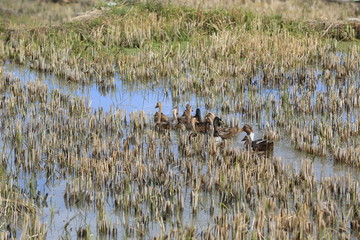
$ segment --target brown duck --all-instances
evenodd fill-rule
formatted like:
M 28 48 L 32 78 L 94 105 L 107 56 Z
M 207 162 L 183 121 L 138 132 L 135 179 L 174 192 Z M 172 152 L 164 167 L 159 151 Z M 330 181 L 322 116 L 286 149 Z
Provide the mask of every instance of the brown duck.
M 159 111 L 154 114 L 154 122 L 156 123 L 160 122 L 158 120 L 159 117 L 161 123 L 162 122 L 168 122 L 169 120 L 169 119 L 166 115 L 162 113 L 162 104 L 161 102 L 157 102 L 157 106 L 156 104 L 155 108 L 159 108 Z
M 237 136 L 240 132 L 244 131 L 243 130 L 236 126 L 237 127 L 227 127 L 225 128 L 221 127 L 221 120 L 219 117 L 215 117 L 214 120 L 214 127 L 216 127 L 217 134 L 223 139 L 228 139 Z
M 246 132 L 247 134 L 242 141 L 244 141 L 245 147 L 248 149 L 250 149 L 256 152 L 269 152 L 273 151 L 274 147 L 274 142 L 270 141 L 266 139 L 261 139 L 253 140 L 254 136 L 254 132 L 251 126 L 247 124 L 245 124 L 242 129 L 242 131 Z
M 181 130 L 185 130 L 186 128 L 185 124 L 181 120 L 181 118 L 179 118 L 178 113 L 178 109 L 176 108 L 174 108 L 173 111 L 172 128 L 172 129 Z
M 172 126 L 170 121 L 161 121 L 161 112 L 159 111 L 155 113 L 154 120 L 155 118 L 157 122 L 155 124 L 155 128 L 158 130 L 166 129 L 170 129 L 171 127 Z
M 196 127 L 196 131 L 202 133 L 207 133 L 211 130 L 211 126 L 212 122 L 208 119 L 205 119 L 207 120 L 203 122 L 201 118 L 201 112 L 199 108 L 197 108 L 195 117 L 197 120 L 197 122 L 195 126 Z
M 188 104 L 187 103 L 186 108 L 183 113 L 181 119 L 180 117 L 179 122 L 184 123 L 186 125 L 191 126 L 191 120 L 192 116 L 191 118 L 192 107 Z
M 157 120 L 156 125 L 155 123 L 156 128 L 161 129 L 170 129 L 181 130 L 185 130 L 185 125 L 181 123 L 179 123 L 178 119 L 179 119 L 178 115 L 178 111 L 177 108 L 174 108 L 172 111 L 173 115 L 173 118 L 168 121 L 164 122 L 165 121 L 161 121 L 160 113 L 159 112 L 155 113 L 159 116 L 157 116 Z
M 198 121 L 197 118 L 193 117 L 191 119 L 190 126 L 190 130 L 195 131 L 193 132 L 197 132 L 196 123 L 197 125 Z

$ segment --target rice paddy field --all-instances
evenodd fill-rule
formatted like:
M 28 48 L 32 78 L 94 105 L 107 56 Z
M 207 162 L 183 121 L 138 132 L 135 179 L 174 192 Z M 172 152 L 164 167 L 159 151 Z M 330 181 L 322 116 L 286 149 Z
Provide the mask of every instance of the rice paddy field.
M 360 4 L 355 2 L 255 0 L 164 1 L 32 0 L 0 1 L 0 239 L 360 239 Z M 222 119 L 221 127 L 241 128 L 246 124 L 252 125 L 256 139 L 263 138 L 273 142 L 274 149 L 266 154 L 244 147 L 245 131 L 220 142 L 216 125 L 210 123 L 211 130 L 202 135 L 194 124 L 178 130 L 172 121 L 161 120 L 161 112 L 171 118 L 174 107 L 181 114 L 190 104 L 194 111 L 186 114 L 195 115 L 195 108 L 200 109 L 203 119 L 210 112 Z

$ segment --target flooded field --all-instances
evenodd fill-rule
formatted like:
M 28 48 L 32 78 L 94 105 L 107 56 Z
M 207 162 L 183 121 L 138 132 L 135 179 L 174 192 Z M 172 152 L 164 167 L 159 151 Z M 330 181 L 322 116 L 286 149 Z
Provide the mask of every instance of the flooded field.
M 258 125 L 265 126 L 264 121 L 255 121 L 244 119 L 241 114 L 221 114 L 221 109 L 217 108 L 209 109 L 205 107 L 206 98 L 197 97 L 193 94 L 188 94 L 180 97 L 184 101 L 180 101 L 171 98 L 172 94 L 169 90 L 162 88 L 158 86 L 154 87 L 138 84 L 129 85 L 122 82 L 119 76 L 115 76 L 116 86 L 108 91 L 104 91 L 95 84 L 88 86 L 79 87 L 77 84 L 73 84 L 51 74 L 47 74 L 35 71 L 23 66 L 8 62 L 4 67 L 4 74 L 9 73 L 18 78 L 23 82 L 40 81 L 46 84 L 50 91 L 57 89 L 64 93 L 74 97 L 79 96 L 84 98 L 90 107 L 94 110 L 101 108 L 105 111 L 109 111 L 115 109 L 121 109 L 128 118 L 130 112 L 137 112 L 144 111 L 151 126 L 151 120 L 156 111 L 155 106 L 158 101 L 161 101 L 163 105 L 163 111 L 170 116 L 171 112 L 174 107 L 181 107 L 185 110 L 185 105 L 188 103 L 205 113 L 210 112 L 219 113 L 225 119 L 236 119 L 240 125 L 247 123 L 255 124 L 256 133 L 256 137 L 261 138 L 264 134 L 264 129 L 260 130 Z M 323 157 L 317 157 L 295 149 L 289 144 L 290 136 L 284 133 L 275 146 L 274 156 L 280 157 L 283 163 L 289 165 L 294 169 L 300 170 L 301 160 L 308 158 L 313 159 L 314 172 L 318 181 L 321 177 L 344 176 L 348 174 L 355 179 L 359 181 L 358 174 L 359 169 L 346 165 L 334 163 L 331 155 Z M 244 148 L 242 140 L 245 132 L 232 140 L 235 147 Z M 326 89 L 322 83 L 318 83 L 317 92 L 322 92 Z M 272 92 L 277 92 L 274 90 L 265 90 L 264 97 Z M 321 73 L 319 70 L 318 74 L 320 77 Z
M 174 106 L 184 110 L 187 103 L 205 113 L 214 112 L 230 124 L 250 124 L 254 126 L 256 138 L 264 136 L 266 122 L 274 122 L 272 117 L 257 120 L 240 113 L 223 113 L 221 106 L 207 108 L 206 99 L 192 94 L 178 96 L 181 101 L 172 98 L 172 92 L 160 86 L 149 86 L 138 84 L 128 84 L 115 75 L 115 86 L 105 91 L 95 84 L 81 86 L 69 83 L 60 77 L 35 71 L 23 66 L 7 62 L 3 67 L 3 80 L 12 86 L 3 88 L 5 100 L 2 107 L 2 131 L 14 132 L 10 139 L 2 137 L 3 152 L 2 160 L 6 178 L 11 179 L 11 186 L 25 192 L 39 209 L 37 222 L 48 239 L 86 237 L 96 238 L 157 237 L 172 233 L 204 238 L 204 234 L 215 234 L 220 220 L 226 216 L 231 219 L 222 221 L 234 221 L 237 214 L 248 214 L 249 225 L 254 225 L 256 214 L 251 206 L 238 205 L 245 193 L 237 192 L 238 196 L 233 196 L 234 192 L 227 185 L 246 173 L 243 164 L 255 162 L 254 168 L 277 167 L 288 173 L 287 178 L 304 178 L 316 185 L 321 185 L 328 181 L 334 181 L 348 188 L 354 187 L 355 195 L 359 193 L 359 169 L 343 164 L 334 162 L 332 153 L 318 156 L 296 149 L 291 142 L 291 135 L 282 127 L 278 128 L 280 139 L 275 141 L 275 149 L 271 158 L 258 157 L 248 152 L 241 141 L 245 133 L 226 141 L 225 150 L 215 144 L 205 134 L 192 142 L 188 140 L 189 131 L 156 131 L 153 116 L 156 111 L 155 106 L 158 101 L 163 102 L 163 111 L 169 116 Z M 266 89 L 257 93 L 264 98 L 273 93 L 273 101 L 280 101 L 281 92 L 277 89 Z M 228 167 L 235 168 L 238 175 L 223 179 L 219 174 Z M 314 93 L 319 94 L 327 88 L 320 82 Z M 16 92 L 27 93 L 25 99 L 18 99 Z M 11 114 L 4 112 L 11 104 L 15 104 Z M 288 200 L 290 209 L 295 209 L 295 202 Z M 244 184 L 249 179 L 237 180 L 239 184 Z M 263 116 L 269 116 L 269 110 L 263 110 Z M 13 116 L 11 122 L 6 121 L 6 116 Z M 229 229 L 229 235 L 235 234 L 234 229 Z M 263 190 L 271 187 L 265 183 Z M 69 127 L 69 122 L 76 127 Z M 175 229 L 182 229 L 183 234 Z M 63 127 L 57 125 L 62 122 Z
M 302 1 L 281 1 L 241 3 L 234 1 L 226 7 L 216 0 L 209 1 L 203 6 L 191 1 L 185 5 L 148 1 L 133 1 L 99 2 L 95 0 L 22 2 L 13 0 L 0 5 L 0 239 L 273 239 L 358 239 L 360 228 L 360 79 L 359 28 L 356 21 L 358 6 L 350 3 L 339 10 L 338 4 L 320 1 L 310 6 Z M 275 14 L 273 9 L 283 9 L 284 15 Z

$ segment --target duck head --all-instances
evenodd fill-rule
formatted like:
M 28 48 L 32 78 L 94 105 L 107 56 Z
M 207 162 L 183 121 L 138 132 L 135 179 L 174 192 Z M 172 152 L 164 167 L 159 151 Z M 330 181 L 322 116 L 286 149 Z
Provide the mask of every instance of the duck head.
M 239 132 L 246 132 L 247 136 L 249 136 L 252 141 L 254 140 L 254 132 L 251 126 L 247 124 L 245 124 L 242 129 L 239 130 Z
M 253 130 L 251 126 L 247 124 L 245 124 L 241 130 L 242 131 L 246 132 L 248 136 L 249 135 L 251 134 L 249 133 L 253 133 Z
M 213 123 L 215 129 L 217 129 L 217 127 L 221 126 L 222 122 L 222 121 L 219 117 L 215 117 Z
M 212 112 L 208 113 L 205 117 L 207 119 L 211 120 L 212 123 L 215 118 L 217 116 Z
M 184 118 L 189 119 L 191 118 L 191 114 L 190 110 L 187 109 L 183 112 L 182 117 L 186 117 Z
M 161 102 L 157 102 L 156 106 L 154 107 L 157 108 L 161 109 L 162 105 L 162 103 Z
M 192 107 L 188 104 L 187 103 L 186 108 L 184 111 L 183 116 L 182 114 L 183 117 L 187 115 L 190 115 L 192 111 Z
M 186 104 L 186 110 L 190 110 L 188 111 L 192 112 L 192 108 L 190 104 Z

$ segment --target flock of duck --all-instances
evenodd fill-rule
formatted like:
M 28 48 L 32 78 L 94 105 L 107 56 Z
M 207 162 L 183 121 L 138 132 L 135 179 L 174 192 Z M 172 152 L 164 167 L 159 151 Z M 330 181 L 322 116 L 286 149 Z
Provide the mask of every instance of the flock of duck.
M 250 125 L 246 124 L 241 128 L 237 126 L 233 127 L 222 127 L 223 121 L 217 116 L 211 112 L 206 115 L 204 119 L 202 119 L 200 109 L 196 109 L 195 117 L 191 115 L 192 111 L 192 107 L 188 103 L 181 117 L 179 117 L 177 107 L 172 110 L 173 117 L 171 118 L 165 115 L 162 111 L 162 103 L 157 101 L 157 105 L 154 107 L 159 109 L 154 115 L 155 128 L 160 129 L 187 130 L 197 133 L 209 134 L 209 135 L 214 137 L 216 142 L 221 142 L 225 139 L 229 139 L 235 137 L 241 132 L 245 132 L 247 135 L 243 139 L 246 149 L 251 150 L 257 152 L 268 152 L 273 151 L 274 147 L 274 142 L 264 139 L 260 139 L 254 140 L 254 133 L 253 129 Z

